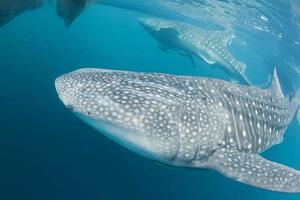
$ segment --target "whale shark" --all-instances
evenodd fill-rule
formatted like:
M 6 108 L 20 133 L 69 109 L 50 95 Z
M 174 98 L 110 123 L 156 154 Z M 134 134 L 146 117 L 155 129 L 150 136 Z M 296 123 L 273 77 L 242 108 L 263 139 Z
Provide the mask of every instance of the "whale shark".
M 271 86 L 265 89 L 252 86 L 247 86 L 220 80 L 203 77 L 180 76 L 167 74 L 134 72 L 105 69 L 84 68 L 62 75 L 55 80 L 55 85 L 59 98 L 67 108 L 97 130 L 114 141 L 134 152 L 160 163 L 177 167 L 213 169 L 228 177 L 240 182 L 268 190 L 290 193 L 300 193 L 300 172 L 286 166 L 267 160 L 258 154 L 283 141 L 283 136 L 296 111 L 299 107 L 299 94 L 292 97 L 284 97 L 280 87 L 276 71 Z
M 227 49 L 227 47 L 231 41 L 233 37 L 232 31 L 213 31 L 205 30 L 197 26 L 192 25 L 172 20 L 168 20 L 159 18 L 143 18 L 139 20 L 142 27 L 154 37 L 158 41 L 162 44 L 161 49 L 165 51 L 169 49 L 173 49 L 183 53 L 189 57 L 194 67 L 196 67 L 194 62 L 193 57 L 197 57 L 200 58 L 210 65 L 218 64 L 224 71 L 228 73 L 235 78 L 240 79 L 246 83 L 251 85 L 250 81 L 246 74 L 246 65 L 235 58 Z

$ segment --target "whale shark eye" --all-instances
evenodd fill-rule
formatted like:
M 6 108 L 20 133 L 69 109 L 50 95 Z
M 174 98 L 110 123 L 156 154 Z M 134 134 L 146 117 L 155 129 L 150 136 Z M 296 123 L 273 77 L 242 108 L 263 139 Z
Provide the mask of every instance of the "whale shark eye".
M 74 110 L 73 106 L 69 105 L 66 106 L 69 111 L 74 111 Z

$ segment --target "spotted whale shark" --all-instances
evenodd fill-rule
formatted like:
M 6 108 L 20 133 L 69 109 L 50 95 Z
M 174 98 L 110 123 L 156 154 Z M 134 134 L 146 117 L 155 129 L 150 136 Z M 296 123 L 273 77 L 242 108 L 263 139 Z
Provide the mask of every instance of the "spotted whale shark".
M 268 190 L 291 193 L 300 193 L 300 172 L 286 166 L 267 160 L 259 155 L 262 152 L 274 145 L 282 142 L 284 133 L 299 107 L 299 93 L 293 97 L 285 98 L 282 94 L 276 71 L 271 85 L 267 90 L 252 86 L 247 86 L 220 80 L 203 77 L 180 76 L 156 73 L 146 73 L 87 68 L 64 74 L 56 79 L 55 86 L 59 97 L 63 104 L 86 122 L 102 133 L 116 142 L 137 153 L 164 164 L 180 167 L 213 169 L 228 177 L 240 182 Z
M 232 76 L 243 81 L 248 84 L 251 84 L 246 74 L 246 65 L 235 58 L 227 49 L 228 44 L 230 43 L 233 37 L 233 31 L 213 31 L 205 30 L 197 26 L 176 21 L 172 20 L 168 20 L 160 18 L 143 18 L 139 20 L 141 25 L 146 30 L 157 40 L 163 45 L 161 49 L 165 51 L 169 49 L 173 49 L 183 53 L 189 57 L 193 65 L 195 66 L 195 63 L 192 57 L 196 57 L 200 58 L 210 65 L 218 64 L 224 71 L 228 73 Z

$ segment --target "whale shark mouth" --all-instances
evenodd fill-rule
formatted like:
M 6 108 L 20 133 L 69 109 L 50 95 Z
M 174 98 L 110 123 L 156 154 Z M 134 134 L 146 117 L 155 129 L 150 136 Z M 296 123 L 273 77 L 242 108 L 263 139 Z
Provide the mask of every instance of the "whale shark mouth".
M 103 120 L 97 119 L 92 118 L 86 115 L 79 113 L 75 113 L 75 115 L 85 122 L 90 125 L 96 130 L 108 138 L 126 148 L 142 156 L 144 156 L 151 159 L 154 159 L 155 152 L 152 152 L 151 144 L 149 142 L 146 137 L 142 137 L 142 134 L 135 132 L 131 130 L 125 129 L 120 126 L 111 123 Z

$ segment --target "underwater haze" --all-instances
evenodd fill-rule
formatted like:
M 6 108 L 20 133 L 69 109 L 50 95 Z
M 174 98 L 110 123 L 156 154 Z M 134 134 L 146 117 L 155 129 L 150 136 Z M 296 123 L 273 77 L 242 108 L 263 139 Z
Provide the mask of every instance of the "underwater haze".
M 300 200 L 300 194 L 287 194 L 263 190 L 246 185 L 227 178 L 212 170 L 178 168 L 162 165 L 135 154 L 110 140 L 83 122 L 65 108 L 57 97 L 54 82 L 57 77 L 65 73 L 84 67 L 104 68 L 144 72 L 157 72 L 181 75 L 203 76 L 231 81 L 231 76 L 218 67 L 213 67 L 201 59 L 195 59 L 195 68 L 187 56 L 172 50 L 162 51 L 157 40 L 144 30 L 139 23 L 139 18 L 150 17 L 168 17 L 198 26 L 204 29 L 221 30 L 230 30 L 234 33 L 228 49 L 238 60 L 247 66 L 246 72 L 252 84 L 265 87 L 269 85 L 275 65 L 284 94 L 295 92 L 300 86 L 300 2 L 296 0 L 282 0 L 265 2 L 261 0 L 227 1 L 182 0 L 152 1 L 144 6 L 133 1 L 112 1 L 106 0 L 101 4 L 94 4 L 85 9 L 68 29 L 55 13 L 55 5 L 48 3 L 38 9 L 24 12 L 0 28 L 0 200 L 43 200 L 64 199 L 80 200 L 141 199 L 145 200 L 159 199 L 186 200 L 191 199 L 228 200 L 261 200 Z M 300 170 L 300 129 L 295 117 L 285 134 L 283 143 L 276 145 L 262 154 L 266 158 Z M 165 9 L 157 10 L 157 4 L 163 4 Z M 177 15 L 168 15 L 171 11 Z

